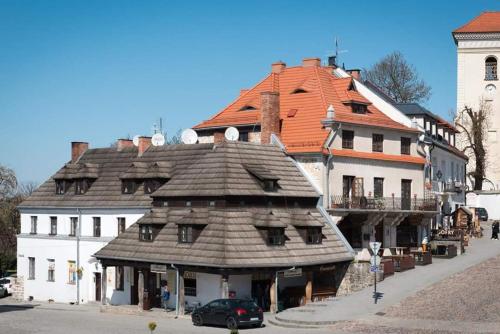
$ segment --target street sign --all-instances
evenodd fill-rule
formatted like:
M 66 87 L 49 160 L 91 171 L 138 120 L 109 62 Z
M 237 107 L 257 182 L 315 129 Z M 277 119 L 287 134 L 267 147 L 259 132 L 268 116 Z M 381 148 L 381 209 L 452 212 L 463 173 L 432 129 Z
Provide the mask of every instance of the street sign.
M 380 249 L 381 245 L 381 242 L 370 242 L 369 244 L 374 254 L 377 254 Z
M 370 260 L 371 267 L 372 266 L 379 266 L 381 262 L 381 257 L 379 256 L 372 256 Z
M 374 265 L 370 266 L 370 272 L 374 272 L 375 273 L 379 271 L 379 270 L 378 266 L 372 266 Z

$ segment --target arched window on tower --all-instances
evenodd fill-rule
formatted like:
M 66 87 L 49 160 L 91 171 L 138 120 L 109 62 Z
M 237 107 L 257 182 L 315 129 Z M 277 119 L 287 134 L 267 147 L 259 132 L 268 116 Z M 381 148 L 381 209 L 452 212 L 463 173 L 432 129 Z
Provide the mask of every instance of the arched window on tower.
M 485 63 L 485 80 L 498 80 L 497 61 L 496 57 L 490 56 L 486 58 Z

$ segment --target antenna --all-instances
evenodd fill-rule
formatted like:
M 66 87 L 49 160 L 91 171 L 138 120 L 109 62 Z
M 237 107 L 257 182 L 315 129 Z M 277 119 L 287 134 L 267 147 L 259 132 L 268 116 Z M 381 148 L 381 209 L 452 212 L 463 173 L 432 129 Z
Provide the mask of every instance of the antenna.
M 198 140 L 198 136 L 196 132 L 192 129 L 188 128 L 183 131 L 181 135 L 181 141 L 185 144 L 195 144 Z
M 134 146 L 138 146 L 139 144 L 139 137 L 140 137 L 139 135 L 135 135 L 133 138 L 133 142 Z
M 339 64 L 339 55 L 343 53 L 347 53 L 349 51 L 347 50 L 341 50 L 339 46 L 339 38 L 335 37 L 334 39 L 334 43 L 335 49 L 333 50 L 328 50 L 327 53 L 327 57 L 335 57 L 335 64 Z M 327 64 L 330 66 L 333 64 Z
M 239 131 L 234 127 L 228 127 L 225 132 L 225 138 L 229 141 L 237 141 L 239 137 Z
M 152 136 L 151 141 L 152 145 L 155 146 L 163 146 L 165 143 L 165 137 L 160 133 L 156 133 Z

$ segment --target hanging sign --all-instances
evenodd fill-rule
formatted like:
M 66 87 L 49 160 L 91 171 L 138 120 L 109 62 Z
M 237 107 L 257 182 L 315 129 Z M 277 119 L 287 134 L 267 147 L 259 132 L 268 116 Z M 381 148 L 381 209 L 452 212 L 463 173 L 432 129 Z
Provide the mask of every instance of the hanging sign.
M 167 266 L 165 265 L 155 264 L 151 264 L 150 271 L 153 273 L 161 273 L 166 274 L 167 272 Z

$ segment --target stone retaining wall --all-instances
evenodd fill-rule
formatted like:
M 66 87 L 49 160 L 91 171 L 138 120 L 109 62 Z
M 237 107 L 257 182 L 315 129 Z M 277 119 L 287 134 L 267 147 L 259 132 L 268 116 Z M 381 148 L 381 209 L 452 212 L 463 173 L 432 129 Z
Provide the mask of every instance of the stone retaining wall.
M 370 263 L 366 262 L 351 262 L 341 277 L 343 273 L 339 273 L 341 280 L 340 284 L 337 291 L 337 296 L 344 296 L 363 289 L 374 284 L 374 273 L 370 273 Z M 383 272 L 377 272 L 377 282 L 383 281 Z
M 23 276 L 13 277 L 12 288 L 12 297 L 16 300 L 20 301 L 24 300 L 24 278 Z

